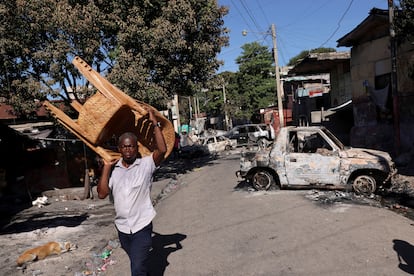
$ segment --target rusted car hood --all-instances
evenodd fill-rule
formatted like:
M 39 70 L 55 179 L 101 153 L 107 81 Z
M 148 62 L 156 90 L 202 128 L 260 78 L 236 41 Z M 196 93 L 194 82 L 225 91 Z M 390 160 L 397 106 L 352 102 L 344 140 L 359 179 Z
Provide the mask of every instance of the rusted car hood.
M 375 160 L 382 159 L 391 162 L 392 160 L 390 156 L 387 152 L 377 150 L 361 148 L 349 148 L 344 150 L 345 155 L 350 158 L 369 159 Z

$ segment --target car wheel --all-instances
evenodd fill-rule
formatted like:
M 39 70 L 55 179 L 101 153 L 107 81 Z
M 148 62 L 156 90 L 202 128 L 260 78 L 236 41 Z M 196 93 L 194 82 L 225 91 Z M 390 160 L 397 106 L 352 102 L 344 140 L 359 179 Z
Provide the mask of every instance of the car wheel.
M 270 172 L 264 170 L 260 170 L 260 171 L 255 172 L 252 177 L 252 183 L 253 187 L 257 190 L 268 190 L 271 186 L 275 184 L 275 180 L 273 176 Z
M 226 145 L 225 148 L 226 151 L 228 151 L 232 149 L 233 148 L 229 145 Z
M 356 177 L 352 185 L 353 189 L 356 194 L 369 195 L 370 195 L 376 191 L 376 181 L 374 177 L 367 175 L 359 175 L 361 176 Z

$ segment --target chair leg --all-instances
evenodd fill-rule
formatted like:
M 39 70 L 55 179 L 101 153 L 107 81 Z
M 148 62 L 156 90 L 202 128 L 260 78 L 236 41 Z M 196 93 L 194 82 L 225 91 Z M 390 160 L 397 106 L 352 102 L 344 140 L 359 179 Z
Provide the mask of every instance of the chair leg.
M 156 117 L 163 127 L 163 134 L 166 139 L 167 145 L 167 152 L 166 157 L 170 154 L 173 148 L 175 137 L 175 132 L 172 123 L 153 107 L 143 102 L 135 100 L 116 87 L 103 77 L 84 61 L 80 57 L 76 57 L 72 62 L 86 79 L 87 79 L 98 89 L 98 93 L 100 93 L 106 97 L 116 102 L 128 105 L 134 112 L 136 119 L 136 123 L 135 127 L 140 127 L 138 122 L 147 119 L 148 113 L 145 107 L 153 109 L 156 111 Z M 150 141 L 141 141 L 148 145 L 151 144 Z M 145 130 L 153 129 L 151 127 Z M 152 121 L 148 124 L 152 125 Z
M 75 57 L 75 58 L 72 62 L 86 79 L 87 79 L 97 88 L 99 92 L 106 96 L 107 98 L 112 99 L 120 103 L 124 103 L 134 107 L 139 113 L 143 115 L 147 114 L 147 112 L 141 105 L 137 104 L 135 100 L 116 87 L 103 77 L 90 66 L 83 60 L 79 57 Z
M 120 154 L 116 152 L 111 151 L 99 146 L 95 146 L 89 141 L 85 137 L 82 130 L 64 113 L 58 109 L 48 102 L 45 102 L 46 108 L 50 110 L 51 114 L 56 117 L 61 124 L 75 135 L 91 149 L 101 157 L 108 162 L 119 159 L 120 158 Z
M 46 100 L 44 103 L 45 108 L 66 127 L 72 132 L 80 135 L 86 137 L 86 133 L 78 126 L 76 122 L 75 122 L 68 116 L 62 111 Z

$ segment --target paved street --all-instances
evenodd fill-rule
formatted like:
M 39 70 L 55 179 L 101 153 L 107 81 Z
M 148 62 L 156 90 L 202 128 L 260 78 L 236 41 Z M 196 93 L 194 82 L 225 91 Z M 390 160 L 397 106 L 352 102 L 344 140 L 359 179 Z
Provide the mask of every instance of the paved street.
M 234 174 L 239 160 L 235 158 L 211 163 L 185 177 L 185 183 L 178 192 L 168 197 L 157 206 L 158 215 L 154 222 L 156 232 L 170 239 L 159 252 L 161 260 L 159 270 L 165 270 L 164 275 L 408 275 L 402 269 L 414 272 L 414 229 L 412 221 L 387 209 L 358 205 L 337 204 L 322 206 L 306 198 L 307 191 L 289 191 L 259 192 L 235 191 L 236 181 Z M 409 263 L 404 266 L 404 257 Z M 398 253 L 403 264 L 399 264 Z
M 405 275 L 414 274 L 414 224 L 412 220 L 386 209 L 365 205 L 338 203 L 323 204 L 308 197 L 313 191 L 285 190 L 281 191 L 255 192 L 244 189 L 234 189 L 240 187 L 234 173 L 238 169 L 239 155 L 233 154 L 217 159 L 184 160 L 168 163 L 158 172 L 152 193 L 156 203 L 157 216 L 154 221 L 154 246 L 151 257 L 151 267 L 152 275 L 352 275 Z M 0 236 L 1 243 L 0 268 L 1 274 L 16 275 L 83 275 L 93 267 L 102 267 L 99 255 L 106 245 L 117 241 L 113 225 L 113 206 L 106 200 L 89 200 L 57 200 L 42 209 L 31 208 L 18 214 L 19 220 Z M 15 270 L 15 259 L 25 249 L 53 239 L 68 239 L 78 244 L 78 250 L 33 263 L 24 270 Z M 110 257 L 113 261 L 98 275 L 117 276 L 129 276 L 129 265 L 127 257 L 121 248 L 115 246 Z

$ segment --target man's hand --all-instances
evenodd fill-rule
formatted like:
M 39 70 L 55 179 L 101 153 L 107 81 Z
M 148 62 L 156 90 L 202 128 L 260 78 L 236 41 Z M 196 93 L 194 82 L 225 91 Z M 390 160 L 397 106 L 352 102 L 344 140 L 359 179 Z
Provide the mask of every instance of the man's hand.
M 148 111 L 149 117 L 149 118 L 152 122 L 154 126 L 154 127 L 155 148 L 153 154 L 153 159 L 156 166 L 159 166 L 161 163 L 165 158 L 165 153 L 167 152 L 167 148 L 161 128 L 157 126 L 158 121 L 155 115 L 155 110 L 151 108 L 147 107 L 144 108 Z
M 119 161 L 119 158 L 115 159 L 114 159 L 110 161 L 105 160 L 104 158 L 103 161 L 104 166 L 108 166 L 111 167 Z
M 109 179 L 112 166 L 119 160 L 115 159 L 111 161 L 103 160 L 103 166 L 101 175 L 97 185 L 98 197 L 101 199 L 105 198 L 109 193 L 110 189 L 109 188 Z
M 154 109 L 147 107 L 145 107 L 146 111 L 148 111 L 149 117 L 149 118 L 154 125 L 158 124 L 157 123 L 157 118 L 156 118 Z

